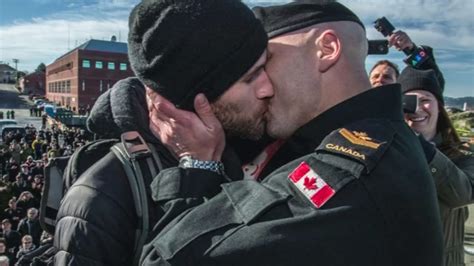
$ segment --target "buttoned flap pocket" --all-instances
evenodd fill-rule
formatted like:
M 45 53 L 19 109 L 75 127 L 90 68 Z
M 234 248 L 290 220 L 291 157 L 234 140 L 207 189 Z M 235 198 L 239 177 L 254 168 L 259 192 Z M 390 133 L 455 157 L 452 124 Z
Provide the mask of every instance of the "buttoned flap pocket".
M 177 218 L 171 223 L 163 229 L 161 233 L 152 241 L 154 247 L 164 260 L 177 262 L 189 256 L 188 252 L 199 250 L 205 246 L 198 244 L 202 241 L 211 241 L 213 246 L 217 243 L 243 226 L 245 226 L 254 221 L 273 206 L 287 201 L 288 195 L 272 191 L 255 181 L 247 180 L 229 183 L 223 185 L 223 193 L 219 194 L 204 204 L 200 205 Z M 212 232 L 220 230 L 224 231 L 212 237 Z
M 222 186 L 224 192 L 227 196 L 237 213 L 241 216 L 242 220 L 245 224 L 250 224 L 262 214 L 274 206 L 286 201 L 289 197 L 289 195 L 281 192 L 274 191 L 253 180 L 244 180 L 246 181 L 241 181 L 224 184 Z

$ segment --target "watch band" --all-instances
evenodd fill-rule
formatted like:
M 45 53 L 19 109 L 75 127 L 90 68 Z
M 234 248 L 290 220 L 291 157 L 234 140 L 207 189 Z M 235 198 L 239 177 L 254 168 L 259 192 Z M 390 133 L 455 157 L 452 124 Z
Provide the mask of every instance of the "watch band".
M 221 175 L 225 175 L 224 166 L 223 162 L 217 161 L 207 161 L 195 159 L 190 156 L 184 156 L 180 158 L 179 167 L 184 168 L 184 169 L 191 168 L 202 169 L 212 171 L 216 173 Z

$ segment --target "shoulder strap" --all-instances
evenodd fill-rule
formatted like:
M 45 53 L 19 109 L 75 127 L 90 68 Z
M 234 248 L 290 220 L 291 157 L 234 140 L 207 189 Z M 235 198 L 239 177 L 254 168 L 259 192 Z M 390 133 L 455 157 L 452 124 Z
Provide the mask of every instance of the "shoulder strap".
M 159 173 L 162 169 L 162 164 L 158 155 L 155 149 L 152 145 L 148 145 L 143 139 L 138 132 L 134 131 L 126 132 L 121 135 L 121 142 L 113 146 L 111 150 L 122 163 L 124 169 L 130 184 L 135 206 L 136 212 L 139 222 L 135 235 L 134 254 L 134 262 L 138 263 L 141 253 L 142 248 L 145 243 L 150 227 L 150 213 L 147 195 L 149 195 L 145 181 L 146 175 L 151 179 Z
M 39 220 L 42 227 L 45 231 L 51 234 L 54 234 L 56 222 L 56 217 L 60 206 L 61 200 L 64 195 L 63 181 L 64 170 L 70 159 L 69 157 L 55 157 L 50 160 L 48 164 L 44 168 L 44 183 L 43 194 L 40 201 L 40 205 Z
M 321 153 L 335 155 L 327 162 L 343 169 L 353 172 L 354 169 L 348 169 L 348 167 L 353 167 L 353 163 L 347 163 L 347 160 L 359 163 L 363 168 L 358 169 L 369 173 L 375 168 L 391 144 L 395 135 L 395 131 L 391 125 L 387 120 L 379 119 L 365 119 L 346 125 L 342 128 L 335 130 L 325 137 L 321 143 L 316 149 L 316 153 L 323 154 Z M 355 175 L 360 176 L 360 173 Z

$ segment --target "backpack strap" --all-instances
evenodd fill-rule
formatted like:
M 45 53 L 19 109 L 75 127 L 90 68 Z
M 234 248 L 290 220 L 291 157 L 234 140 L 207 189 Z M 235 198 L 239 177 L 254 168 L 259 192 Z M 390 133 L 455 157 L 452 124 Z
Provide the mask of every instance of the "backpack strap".
M 91 167 L 95 163 L 101 159 L 106 154 L 109 152 L 111 147 L 119 141 L 118 139 L 105 139 L 103 140 L 98 140 L 90 142 L 80 147 L 71 155 L 69 160 L 67 166 L 64 171 L 64 175 L 65 175 L 63 187 L 65 193 L 71 187 L 82 174 L 85 171 Z
M 44 168 L 44 186 L 43 195 L 40 204 L 39 221 L 43 229 L 50 234 L 54 234 L 56 222 L 56 217 L 60 206 L 61 200 L 64 196 L 63 185 L 63 178 L 64 170 L 69 160 L 69 157 L 55 157 L 50 160 L 48 164 Z
M 162 168 L 162 164 L 158 155 L 155 149 L 152 145 L 148 145 L 143 139 L 138 132 L 134 131 L 126 132 L 121 135 L 121 142 L 113 146 L 111 150 L 122 163 L 124 169 L 130 184 L 135 206 L 136 212 L 139 222 L 135 235 L 134 254 L 134 262 L 138 263 L 143 246 L 147 238 L 150 227 L 150 210 L 147 195 L 151 195 L 147 191 L 145 180 L 147 176 L 150 180 L 159 173 Z

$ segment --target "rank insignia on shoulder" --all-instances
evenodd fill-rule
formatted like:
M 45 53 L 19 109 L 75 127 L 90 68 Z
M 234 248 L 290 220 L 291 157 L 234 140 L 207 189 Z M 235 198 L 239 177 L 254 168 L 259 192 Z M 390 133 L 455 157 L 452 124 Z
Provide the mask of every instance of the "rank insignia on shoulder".
M 306 162 L 302 162 L 299 166 L 292 171 L 288 176 L 290 181 L 317 209 L 321 207 L 335 194 L 335 190 L 324 181 Z
M 316 148 L 316 152 L 322 154 L 327 154 L 345 157 L 360 163 L 365 166 L 366 172 L 372 171 L 385 152 L 391 144 L 395 133 L 390 123 L 384 120 L 372 119 L 366 119 L 368 120 L 357 121 L 341 128 L 335 130 L 325 137 L 318 147 Z M 341 165 L 345 170 L 347 166 Z
M 347 128 L 343 128 L 339 130 L 339 133 L 345 138 L 353 144 L 359 145 L 374 149 L 378 149 L 381 144 L 384 144 L 382 143 L 378 143 L 368 136 L 368 134 L 364 132 L 352 131 L 352 132 L 346 129 Z

